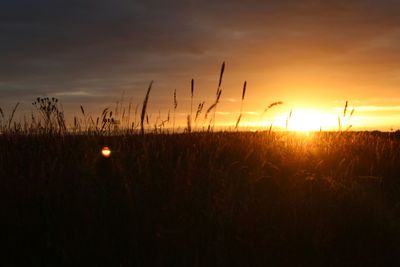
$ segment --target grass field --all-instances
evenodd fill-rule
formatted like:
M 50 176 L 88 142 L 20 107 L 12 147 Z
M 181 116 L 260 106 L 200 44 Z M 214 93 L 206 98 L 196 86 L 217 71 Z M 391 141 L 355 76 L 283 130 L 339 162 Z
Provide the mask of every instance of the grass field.
M 70 265 L 151 266 L 275 266 L 279 265 L 294 266 L 327 265 L 346 266 L 387 266 L 400 262 L 400 137 L 397 133 L 359 132 L 322 132 L 306 134 L 266 132 L 231 132 L 105 136 L 93 134 L 0 134 L 0 177 L 1 215 L 3 255 L 2 266 L 27 265 Z M 113 150 L 110 158 L 103 158 L 99 150 L 106 144 Z
M 355 109 L 349 111 L 347 100 L 342 113 L 338 117 L 338 131 L 301 133 L 278 131 L 271 126 L 265 131 L 247 132 L 240 129 L 247 82 L 243 84 L 239 117 L 230 131 L 214 131 L 215 115 L 222 91 L 221 86 L 225 63 L 221 68 L 215 100 L 208 108 L 201 101 L 197 108 L 193 108 L 194 80 L 191 81 L 190 109 L 184 129 L 176 129 L 175 116 L 178 103 L 175 90 L 173 97 L 173 111 L 150 122 L 147 110 L 152 84 L 148 87 L 142 105 L 124 107 L 121 100 L 113 111 L 106 109 L 97 117 L 87 114 L 81 105 L 81 116 L 75 116 L 72 125 L 67 125 L 62 108 L 57 98 L 38 98 L 32 104 L 36 111 L 29 119 L 17 122 L 14 118 L 18 103 L 7 117 L 0 108 L 0 181 L 2 241 L 5 248 L 2 263 L 6 266 L 24 265 L 33 266 L 49 265 L 86 266 L 100 265 L 119 266 L 390 266 L 400 262 L 400 132 L 352 132 L 350 121 Z M 106 146 L 112 150 L 109 158 L 101 156 L 101 149 Z M 267 106 L 261 116 L 270 109 L 284 102 L 276 101 Z M 285 124 L 287 130 L 292 114 L 291 110 Z

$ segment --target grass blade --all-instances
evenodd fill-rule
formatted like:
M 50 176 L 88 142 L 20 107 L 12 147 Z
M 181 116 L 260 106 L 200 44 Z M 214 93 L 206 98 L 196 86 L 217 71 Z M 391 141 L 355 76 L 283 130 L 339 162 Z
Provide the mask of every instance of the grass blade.
M 153 81 L 151 81 L 148 88 L 146 95 L 143 102 L 141 116 L 141 133 L 143 136 L 144 132 L 144 118 L 145 120 L 147 106 L 150 93 L 153 83 Z M 148 119 L 147 120 L 148 122 Z

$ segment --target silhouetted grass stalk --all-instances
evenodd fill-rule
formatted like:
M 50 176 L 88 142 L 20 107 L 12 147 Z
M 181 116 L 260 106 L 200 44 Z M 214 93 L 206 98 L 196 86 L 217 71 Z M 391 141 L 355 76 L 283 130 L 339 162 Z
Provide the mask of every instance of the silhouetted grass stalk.
M 208 131 L 213 130 L 215 122 L 215 118 L 217 107 L 218 104 L 221 96 L 222 91 L 221 86 L 224 72 L 225 68 L 225 62 L 223 62 L 221 68 L 219 79 L 219 81 L 216 93 L 216 99 L 214 103 L 210 106 L 206 113 L 205 117 L 207 118 L 207 116 L 212 110 L 213 112 L 213 116 L 208 126 Z
M 243 103 L 245 96 L 247 84 L 246 80 L 243 85 L 242 95 L 241 102 L 240 110 L 240 114 L 237 120 L 235 128 L 236 129 L 238 130 L 239 124 L 242 117 L 243 107 Z
M 261 114 L 259 120 L 262 126 L 262 123 L 263 117 L 266 112 L 272 108 L 283 104 L 283 102 L 281 101 L 278 101 L 274 102 L 267 106 Z M 272 123 L 270 127 L 271 128 L 270 131 L 272 128 Z
M 175 123 L 176 111 L 178 104 L 177 100 L 176 89 L 174 91 L 174 96 L 173 94 L 174 99 L 174 103 L 173 104 L 174 108 L 173 115 L 173 134 L 175 130 Z
M 141 133 L 143 136 L 144 132 L 144 123 L 145 115 L 146 117 L 147 123 L 149 123 L 148 116 L 147 117 L 146 115 L 146 111 L 149 97 L 153 82 L 154 81 L 151 81 L 148 88 L 145 98 L 143 102 L 141 116 Z

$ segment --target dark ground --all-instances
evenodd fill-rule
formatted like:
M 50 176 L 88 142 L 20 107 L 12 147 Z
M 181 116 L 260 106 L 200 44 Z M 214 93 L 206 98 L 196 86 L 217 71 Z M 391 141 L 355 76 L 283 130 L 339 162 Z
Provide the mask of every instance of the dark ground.
M 280 133 L 203 133 L 193 134 L 106 137 L 98 136 L 16 136 L 0 135 L 0 173 L 2 266 L 64 266 L 98 265 L 119 266 L 394 266 L 400 263 L 400 138 L 395 134 L 373 133 L 322 133 L 309 136 Z M 106 144 L 114 151 L 109 159 L 101 158 L 99 151 Z

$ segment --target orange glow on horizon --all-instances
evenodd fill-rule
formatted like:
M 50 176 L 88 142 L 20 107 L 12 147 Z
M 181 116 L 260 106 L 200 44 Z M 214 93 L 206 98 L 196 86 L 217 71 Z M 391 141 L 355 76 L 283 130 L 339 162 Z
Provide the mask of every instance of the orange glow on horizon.
M 338 119 L 337 115 L 323 112 L 318 110 L 310 109 L 296 109 L 298 110 L 293 110 L 292 115 L 279 116 L 275 118 L 276 124 L 279 127 L 284 128 L 290 131 L 296 131 L 301 132 L 325 130 L 334 130 L 338 129 Z

